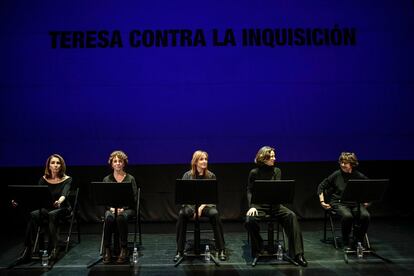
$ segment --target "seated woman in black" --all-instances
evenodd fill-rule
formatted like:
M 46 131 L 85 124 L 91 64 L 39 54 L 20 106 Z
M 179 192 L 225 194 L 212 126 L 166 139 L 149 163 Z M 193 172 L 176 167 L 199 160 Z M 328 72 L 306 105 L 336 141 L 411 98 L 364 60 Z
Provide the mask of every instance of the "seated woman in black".
M 358 242 L 362 242 L 368 228 L 370 220 L 370 215 L 366 208 L 368 203 L 361 204 L 360 209 L 360 216 L 358 219 L 356 216 L 358 208 L 357 203 L 353 202 L 345 202 L 341 201 L 342 195 L 347 185 L 349 179 L 366 179 L 367 177 L 356 169 L 359 163 L 355 153 L 347 152 L 342 152 L 338 161 L 341 169 L 334 172 L 320 183 L 317 191 L 321 205 L 324 209 L 328 209 L 332 208 L 342 219 L 342 236 L 344 248 L 349 250 L 352 245 L 350 243 L 350 231 L 351 233 L 353 223 L 357 221 L 359 222 L 359 227 L 355 227 L 354 230 L 355 244 Z M 330 196 L 330 202 L 325 202 L 324 193 Z
M 136 215 L 135 206 L 125 206 L 116 209 L 108 206 L 105 213 L 104 244 L 104 253 L 103 264 L 109 264 L 112 260 L 111 244 L 112 240 L 112 235 L 116 230 L 119 235 L 120 245 L 120 253 L 116 261 L 118 264 L 125 263 L 128 259 L 129 254 L 127 249 L 128 227 L 128 217 Z M 128 163 L 128 156 L 122 151 L 115 151 L 110 154 L 108 164 L 113 168 L 113 173 L 107 176 L 103 180 L 103 182 L 119 182 L 117 183 L 125 182 L 132 183 L 133 193 L 134 191 L 135 203 L 137 200 L 137 185 L 134 177 L 123 170 Z M 117 215 L 115 221 L 115 210 L 117 210 Z M 117 247 L 115 251 L 118 251 Z
M 245 226 L 247 229 L 251 238 L 253 251 L 260 253 L 263 249 L 263 240 L 260 234 L 260 229 L 257 221 L 258 221 L 268 215 L 277 218 L 284 229 L 288 237 L 289 250 L 288 251 L 291 257 L 301 266 L 307 266 L 307 262 L 304 257 L 303 239 L 299 224 L 295 213 L 286 207 L 280 204 L 275 206 L 261 205 L 257 205 L 251 204 L 252 193 L 251 190 L 255 180 L 281 180 L 281 170 L 274 166 L 275 160 L 275 150 L 271 147 L 265 146 L 260 149 L 256 155 L 255 162 L 259 166 L 256 168 L 251 170 L 249 175 L 247 189 L 247 196 L 249 209 L 246 215 L 246 219 Z M 273 214 L 270 214 L 270 210 L 272 210 Z
M 180 210 L 176 227 L 177 254 L 174 258 L 175 263 L 184 254 L 184 250 L 186 239 L 186 233 L 187 223 L 189 219 L 195 217 L 195 211 L 197 211 L 199 217 L 204 216 L 209 218 L 213 229 L 216 246 L 219 252 L 219 258 L 221 261 L 225 261 L 226 257 L 224 249 L 224 241 L 223 228 L 217 208 L 214 204 L 201 204 L 197 210 L 194 210 L 195 206 L 191 205 L 182 205 Z M 207 169 L 208 163 L 208 156 L 207 152 L 197 150 L 199 151 L 194 152 L 191 163 L 191 170 L 187 172 L 183 175 L 182 179 L 216 179 L 216 175 Z
M 39 210 L 35 210 L 30 213 L 30 218 L 26 230 L 25 242 L 24 243 L 25 247 L 21 256 L 19 257 L 18 262 L 25 262 L 31 258 L 31 254 L 33 242 L 36 235 L 38 226 L 43 227 L 48 236 L 48 252 L 50 252 L 50 260 L 54 260 L 57 256 L 58 252 L 58 245 L 57 226 L 60 218 L 64 217 L 70 213 L 70 205 L 66 199 L 69 193 L 72 181 L 72 178 L 66 174 L 66 165 L 64 160 L 59 154 L 54 154 L 49 156 L 46 162 L 44 175 L 40 179 L 38 183 L 40 185 L 47 185 L 52 196 L 51 208 L 42 208 Z M 17 208 L 18 202 L 12 201 L 13 206 Z

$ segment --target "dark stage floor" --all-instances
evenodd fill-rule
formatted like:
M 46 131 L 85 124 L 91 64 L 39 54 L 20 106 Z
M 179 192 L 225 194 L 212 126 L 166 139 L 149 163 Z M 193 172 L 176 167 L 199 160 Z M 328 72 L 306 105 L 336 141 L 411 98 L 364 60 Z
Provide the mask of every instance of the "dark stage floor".
M 78 244 L 74 243 L 66 255 L 62 254 L 51 270 L 42 269 L 39 262 L 22 265 L 10 270 L 6 268 L 19 253 L 22 247 L 22 237 L 15 234 L 3 235 L 1 243 L 0 268 L 1 275 L 103 275 L 107 274 L 128 275 L 253 275 L 414 275 L 414 240 L 412 236 L 414 229 L 414 223 L 407 219 L 373 219 L 369 233 L 371 244 L 378 254 L 390 260 L 393 263 L 387 263 L 372 256 L 366 256 L 363 260 L 358 260 L 354 257 L 350 258 L 349 264 L 344 263 L 342 251 L 336 249 L 330 244 L 321 243 L 323 221 L 301 221 L 304 238 L 306 257 L 309 262 L 309 266 L 304 268 L 285 263 L 279 264 L 259 264 L 255 267 L 251 267 L 251 257 L 246 235 L 241 224 L 232 222 L 224 223 L 226 244 L 229 260 L 216 267 L 213 263 L 207 264 L 200 260 L 188 261 L 183 262 L 179 267 L 175 268 L 172 259 L 175 253 L 174 223 L 143 223 L 143 244 L 141 248 L 138 266 L 134 267 L 127 265 L 105 265 L 99 264 L 89 269 L 86 266 L 98 257 L 98 249 L 100 241 L 100 235 L 92 232 L 100 228 L 96 226 L 86 226 L 82 235 L 82 242 Z

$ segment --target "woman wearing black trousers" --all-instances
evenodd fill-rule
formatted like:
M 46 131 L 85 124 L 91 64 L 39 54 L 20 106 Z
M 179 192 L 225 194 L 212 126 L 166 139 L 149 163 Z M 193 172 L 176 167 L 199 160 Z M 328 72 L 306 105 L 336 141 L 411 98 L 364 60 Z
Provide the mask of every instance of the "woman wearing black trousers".
M 52 154 L 46 161 L 44 173 L 37 184 L 48 186 L 51 195 L 52 201 L 49 208 L 42 208 L 39 210 L 35 210 L 30 213 L 30 218 L 26 230 L 25 242 L 24 243 L 25 247 L 23 252 L 17 262 L 24 262 L 30 259 L 34 239 L 36 235 L 38 226 L 41 226 L 45 231 L 48 237 L 48 252 L 50 252 L 50 260 L 54 260 L 57 256 L 58 252 L 58 242 L 57 229 L 60 218 L 64 217 L 70 213 L 70 204 L 66 199 L 70 191 L 72 180 L 70 176 L 66 175 L 66 165 L 63 157 L 57 154 Z M 13 207 L 17 207 L 20 203 L 13 200 L 12 203 Z
M 198 212 L 198 216 L 200 217 L 204 216 L 209 218 L 213 229 L 216 245 L 219 252 L 219 259 L 224 262 L 226 259 L 224 244 L 223 228 L 217 208 L 214 204 L 201 204 L 198 209 L 198 210 L 194 210 L 195 206 L 191 205 L 183 205 L 180 210 L 176 227 L 177 253 L 173 260 L 176 262 L 183 256 L 186 239 L 186 232 L 188 220 L 194 217 L 196 211 Z M 197 150 L 199 151 L 194 152 L 191 164 L 191 170 L 186 172 L 181 179 L 216 179 L 216 175 L 207 169 L 208 163 L 208 156 L 207 152 Z
M 119 242 L 116 243 L 120 245 L 120 253 L 116 261 L 116 263 L 122 264 L 128 261 L 129 252 L 127 248 L 128 228 L 128 218 L 135 215 L 136 212 L 134 208 L 136 206 L 125 206 L 116 209 L 108 205 L 105 215 L 104 242 L 104 254 L 103 263 L 108 265 L 112 260 L 112 255 L 111 246 L 113 233 L 117 232 L 119 236 Z M 134 192 L 135 202 L 137 201 L 137 185 L 134 177 L 123 170 L 128 163 L 128 156 L 122 151 L 117 151 L 111 152 L 108 162 L 114 172 L 103 179 L 103 182 L 131 183 Z M 117 215 L 115 217 L 115 210 L 117 211 Z M 118 247 L 114 250 L 117 251 Z
M 256 155 L 255 162 L 258 166 L 258 167 L 251 170 L 248 178 L 247 195 L 249 209 L 246 215 L 246 219 L 245 226 L 248 231 L 251 238 L 253 252 L 260 253 L 263 249 L 263 240 L 260 234 L 260 230 L 258 222 L 266 216 L 269 215 L 278 219 L 288 237 L 289 251 L 290 256 L 301 266 L 307 266 L 307 262 L 304 256 L 303 239 L 299 224 L 295 213 L 286 207 L 280 204 L 274 206 L 264 205 L 257 205 L 251 204 L 252 192 L 252 188 L 255 180 L 281 180 L 281 170 L 274 166 L 275 162 L 275 149 L 271 147 L 265 146 L 260 149 Z

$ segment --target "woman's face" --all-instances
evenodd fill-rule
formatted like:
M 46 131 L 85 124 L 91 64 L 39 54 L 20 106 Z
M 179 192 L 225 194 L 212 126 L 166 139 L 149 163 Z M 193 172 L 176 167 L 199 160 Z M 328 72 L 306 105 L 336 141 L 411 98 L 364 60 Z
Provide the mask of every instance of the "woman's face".
M 266 165 L 270 166 L 274 166 L 275 160 L 276 160 L 275 156 L 275 152 L 273 150 L 272 152 L 271 150 L 269 159 L 264 162 Z
M 124 160 L 119 158 L 120 157 L 115 156 L 112 160 L 112 167 L 114 171 L 123 171 L 125 165 Z
M 351 173 L 352 171 L 352 167 L 350 163 L 349 162 L 341 161 L 340 163 L 340 167 L 343 172 L 347 173 Z
M 205 170 L 207 169 L 208 161 L 207 156 L 204 154 L 202 154 L 198 160 L 196 165 L 198 170 L 200 171 Z
M 60 158 L 54 157 L 53 156 L 50 160 L 49 165 L 49 169 L 52 174 L 56 174 L 60 172 L 61 168 L 61 163 L 59 159 Z

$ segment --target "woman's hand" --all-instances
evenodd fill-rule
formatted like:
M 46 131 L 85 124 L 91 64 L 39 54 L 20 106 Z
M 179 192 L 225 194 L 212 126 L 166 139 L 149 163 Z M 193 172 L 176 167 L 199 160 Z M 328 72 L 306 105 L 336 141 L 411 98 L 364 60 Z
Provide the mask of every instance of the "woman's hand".
M 11 199 L 11 204 L 13 208 L 15 208 L 19 205 L 18 204 L 16 201 L 12 200 Z
M 328 204 L 323 201 L 320 202 L 323 209 L 324 208 L 326 210 L 331 209 L 332 208 L 330 204 Z
M 203 205 L 200 205 L 197 212 L 198 212 L 198 217 L 202 217 L 201 216 L 203 210 L 206 206 L 206 204 L 201 204 Z M 194 219 L 196 217 L 195 213 L 194 215 Z
M 53 206 L 56 208 L 60 208 L 61 204 L 64 202 L 65 198 L 65 196 L 60 196 L 60 198 L 53 203 Z
M 257 216 L 258 214 L 258 212 L 256 208 L 253 207 L 249 209 L 246 214 L 248 216 Z

